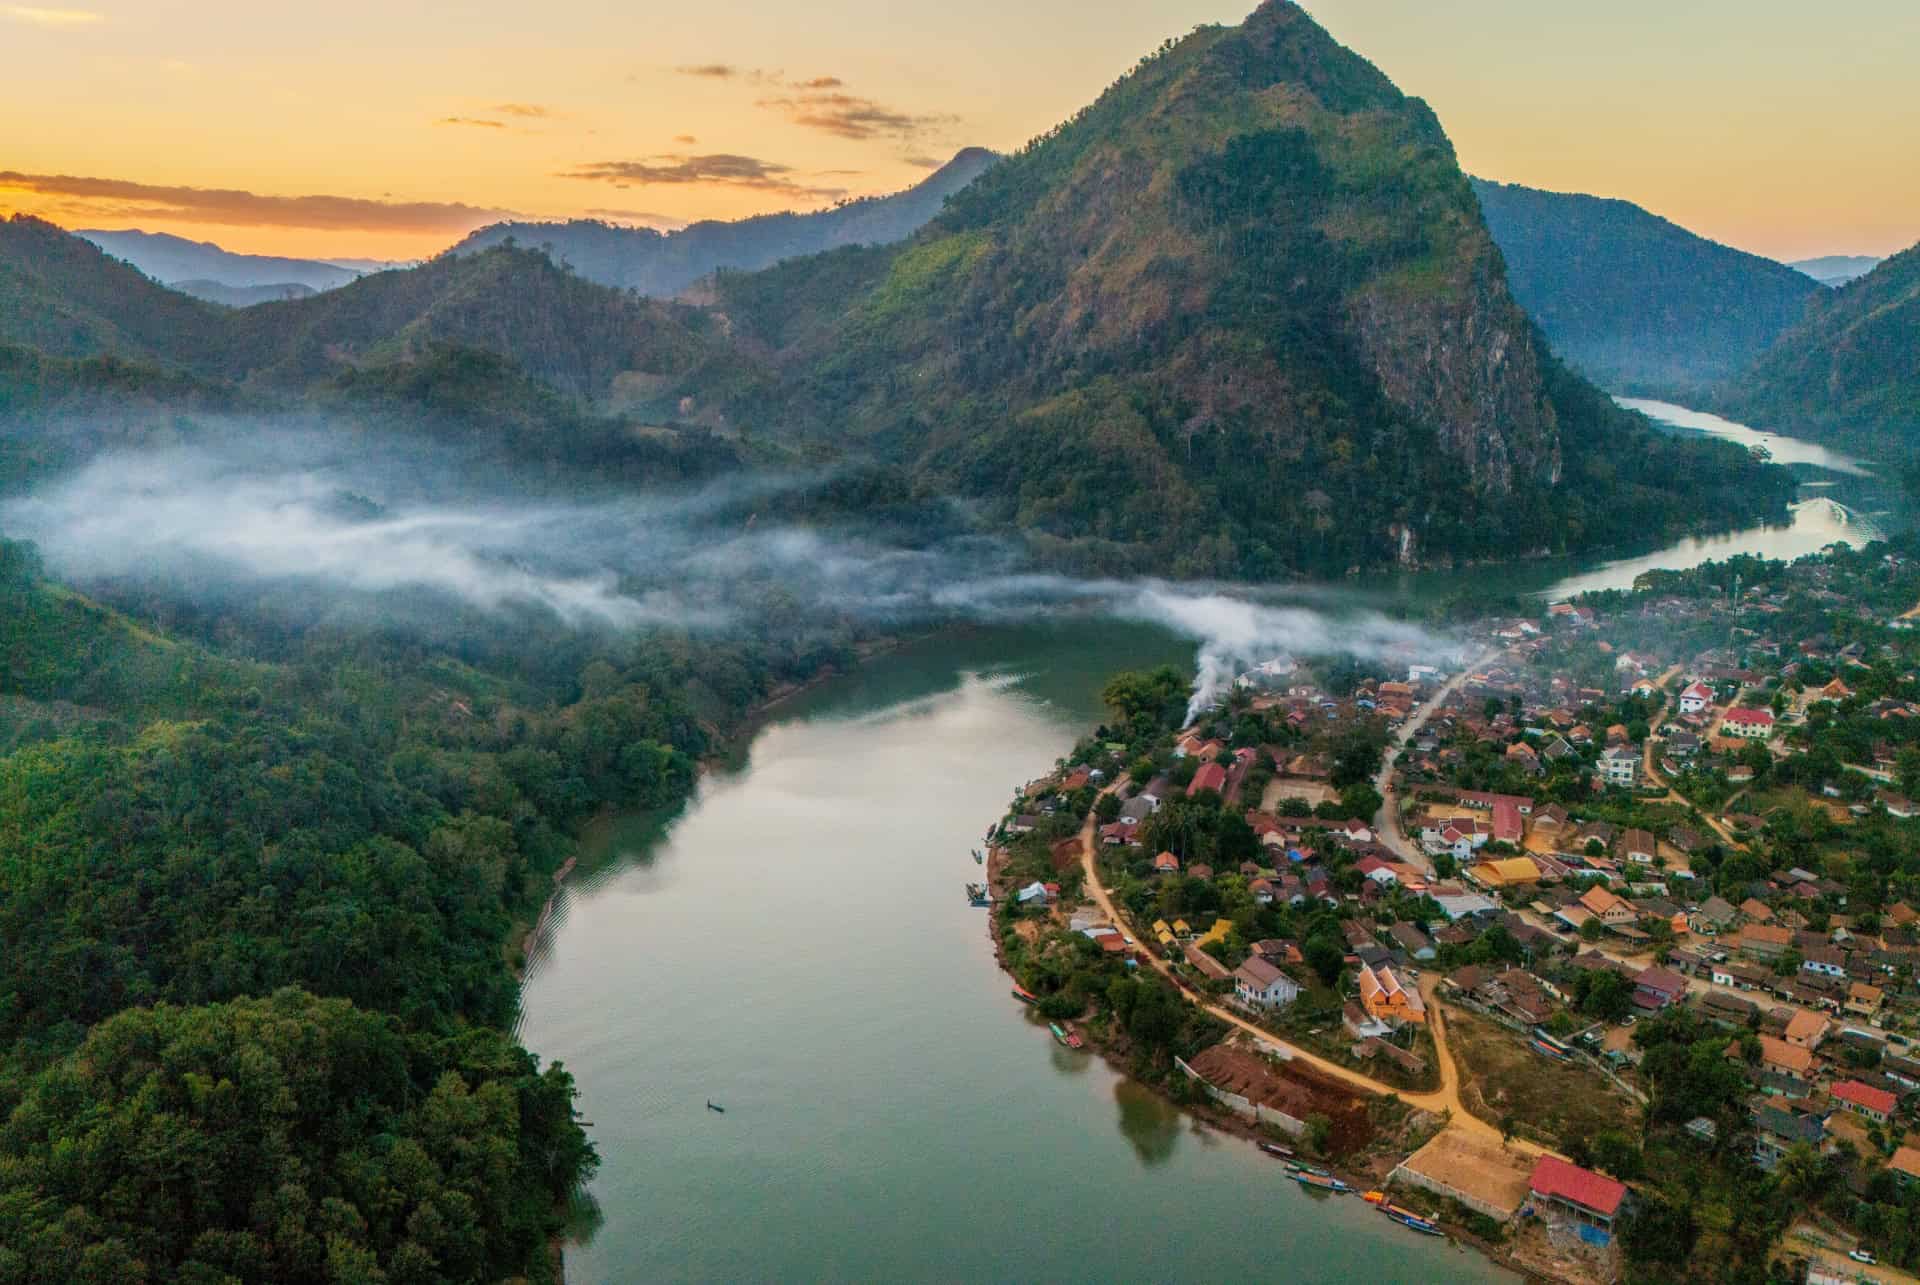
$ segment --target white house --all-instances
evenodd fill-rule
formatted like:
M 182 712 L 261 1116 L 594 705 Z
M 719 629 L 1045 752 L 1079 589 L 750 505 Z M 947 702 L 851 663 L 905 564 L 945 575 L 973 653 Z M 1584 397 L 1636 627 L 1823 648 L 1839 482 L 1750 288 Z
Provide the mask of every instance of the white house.
M 1243 1003 L 1271 1009 L 1284 1007 L 1295 1001 L 1300 993 L 1300 987 L 1276 967 L 1256 954 L 1248 958 L 1233 974 L 1237 996 Z
M 1641 761 L 1641 755 L 1628 746 L 1617 746 L 1603 751 L 1600 760 L 1606 782 L 1610 785 L 1630 787 L 1636 783 Z
M 1774 727 L 1774 717 L 1770 710 L 1742 707 L 1736 707 L 1728 710 L 1721 731 L 1730 736 L 1764 740 L 1770 736 Z
M 1683 690 L 1679 699 L 1679 708 L 1682 714 L 1694 714 L 1702 712 L 1711 705 L 1713 697 L 1712 689 L 1703 683 L 1693 682 Z

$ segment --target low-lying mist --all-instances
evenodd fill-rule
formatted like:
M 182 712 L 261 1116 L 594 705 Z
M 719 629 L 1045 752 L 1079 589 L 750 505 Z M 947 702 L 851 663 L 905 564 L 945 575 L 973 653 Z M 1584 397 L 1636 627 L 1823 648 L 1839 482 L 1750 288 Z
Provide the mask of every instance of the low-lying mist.
M 483 612 L 544 612 L 580 630 L 668 628 L 697 634 L 803 627 L 822 620 L 852 621 L 872 629 L 924 628 L 952 622 L 1024 623 L 1086 614 L 1156 625 L 1198 644 L 1195 708 L 1211 703 L 1242 669 L 1279 655 L 1445 660 L 1460 653 L 1457 641 L 1336 590 L 1180 584 L 1154 580 L 1084 579 L 1036 570 L 1013 542 L 962 533 L 914 542 L 849 522 L 820 525 L 767 517 L 818 477 L 742 473 L 696 487 L 567 502 L 523 496 L 511 475 L 476 478 L 414 442 L 403 452 L 343 434 L 257 430 L 216 442 L 107 453 L 29 494 L 0 502 L 0 533 L 36 541 L 53 572 L 74 584 L 157 584 L 185 598 L 237 600 L 272 586 L 354 611 L 404 616 L 413 627 L 431 629 L 435 602 Z

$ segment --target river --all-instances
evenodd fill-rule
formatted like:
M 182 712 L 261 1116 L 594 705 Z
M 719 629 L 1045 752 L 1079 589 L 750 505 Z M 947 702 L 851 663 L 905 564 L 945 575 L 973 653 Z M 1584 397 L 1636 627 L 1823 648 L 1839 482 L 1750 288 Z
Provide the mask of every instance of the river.
M 979 871 L 967 854 L 1019 785 L 1047 770 L 1101 714 L 1096 693 L 1116 668 L 1193 659 L 1192 646 L 1148 627 L 1084 620 L 1050 627 L 980 629 L 939 636 L 904 648 L 779 707 L 732 767 L 711 773 L 675 816 L 620 818 L 591 835 L 527 973 L 521 1034 L 530 1049 L 573 1070 L 603 1163 L 591 1189 L 600 1220 L 567 1249 L 569 1279 L 580 1283 L 701 1279 L 1165 1279 L 1279 1274 L 1306 1281 L 1446 1282 L 1509 1279 L 1481 1257 L 1391 1226 L 1356 1199 L 1309 1196 L 1249 1145 L 1206 1133 L 1087 1054 L 1066 1052 L 1010 998 L 978 910 L 965 906 L 960 885 Z M 1805 459 L 1795 466 L 1847 482 L 1851 499 L 1798 504 L 1791 525 L 1684 543 L 1639 558 L 1516 569 L 1529 590 L 1553 593 L 1629 582 L 1637 570 L 1749 550 L 1777 555 L 1867 533 L 1871 477 Z M 1685 424 L 1674 429 L 1732 434 L 1739 426 Z

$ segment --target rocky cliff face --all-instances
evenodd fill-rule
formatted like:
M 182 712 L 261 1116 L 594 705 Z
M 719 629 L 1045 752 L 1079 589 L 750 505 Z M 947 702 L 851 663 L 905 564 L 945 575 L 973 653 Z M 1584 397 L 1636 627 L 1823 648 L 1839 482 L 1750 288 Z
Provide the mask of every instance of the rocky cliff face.
M 1423 421 L 1440 426 L 1447 449 L 1459 460 L 1465 476 L 1501 493 L 1511 490 L 1517 478 L 1552 487 L 1562 478 L 1558 421 L 1543 388 L 1541 373 L 1526 319 L 1487 260 L 1480 259 L 1448 289 L 1411 292 L 1383 284 L 1363 288 L 1350 299 L 1349 319 L 1360 346 L 1388 399 Z

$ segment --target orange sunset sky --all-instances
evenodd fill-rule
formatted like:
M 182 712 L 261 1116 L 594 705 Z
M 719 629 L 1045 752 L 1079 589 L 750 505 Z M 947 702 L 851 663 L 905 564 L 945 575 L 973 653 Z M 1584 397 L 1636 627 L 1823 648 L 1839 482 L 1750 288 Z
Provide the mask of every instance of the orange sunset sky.
M 1008 149 L 1072 113 L 1157 42 L 1201 22 L 1239 21 L 1252 0 L 706 0 L 698 5 L 582 0 L 339 0 L 320 7 L 255 0 L 51 0 L 0 7 L 0 204 L 69 226 L 170 231 L 251 252 L 392 258 L 424 257 L 499 217 L 590 217 L 659 225 L 822 204 L 909 185 L 965 144 Z M 1920 4 L 1910 0 L 1658 0 L 1579 5 L 1552 0 L 1321 0 L 1306 7 L 1340 39 L 1436 108 L 1470 173 L 1529 185 L 1628 198 L 1703 234 L 1774 257 L 1890 252 L 1920 240 Z

